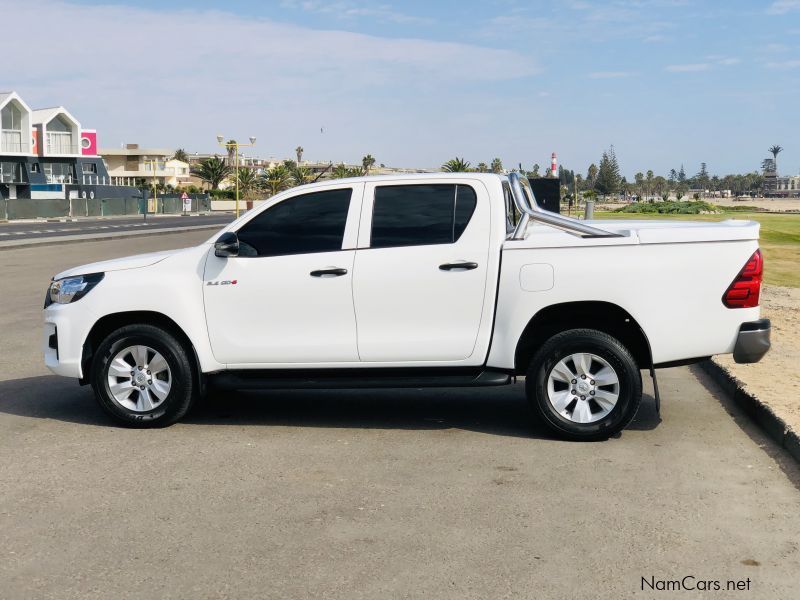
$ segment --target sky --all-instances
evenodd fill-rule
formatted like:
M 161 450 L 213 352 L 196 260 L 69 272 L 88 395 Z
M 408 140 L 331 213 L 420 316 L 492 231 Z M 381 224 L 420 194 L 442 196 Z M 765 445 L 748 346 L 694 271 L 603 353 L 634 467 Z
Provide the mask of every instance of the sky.
M 329 0 L 169 0 L 70 0 L 0 0 L 3 40 L 0 91 L 16 90 L 33 109 L 63 104 L 86 128 L 97 128 L 102 148 L 124 144 L 217 152 L 216 137 L 258 140 L 248 155 L 289 157 L 300 144 L 309 160 L 358 162 L 368 152 L 386 166 L 435 167 L 458 155 L 476 165 L 500 157 L 506 167 L 547 165 L 556 151 L 563 166 L 583 173 L 613 143 L 624 176 L 651 169 L 658 175 L 683 165 L 690 176 L 705 162 L 713 175 L 757 170 L 773 143 L 785 147 L 777 161 L 781 174 L 800 174 L 800 0 L 725 0 L 703 2 L 688 0 L 552 0 L 548 2 L 504 0 Z

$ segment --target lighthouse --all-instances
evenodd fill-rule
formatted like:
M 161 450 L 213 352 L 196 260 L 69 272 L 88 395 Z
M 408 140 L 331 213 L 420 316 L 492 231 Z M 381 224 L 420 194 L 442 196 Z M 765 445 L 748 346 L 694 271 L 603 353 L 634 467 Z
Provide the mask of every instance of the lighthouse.
M 556 152 L 553 152 L 551 156 L 551 176 L 555 178 L 558 174 L 557 167 L 557 157 Z

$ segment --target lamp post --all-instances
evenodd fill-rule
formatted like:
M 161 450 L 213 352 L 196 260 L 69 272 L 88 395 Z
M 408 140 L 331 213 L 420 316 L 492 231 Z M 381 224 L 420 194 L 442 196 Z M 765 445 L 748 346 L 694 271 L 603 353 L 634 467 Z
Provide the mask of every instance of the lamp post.
M 240 214 L 239 205 L 239 147 L 250 147 L 254 146 L 256 142 L 256 139 L 253 135 L 249 138 L 250 144 L 245 144 L 234 141 L 224 142 L 224 135 L 218 135 L 217 140 L 219 145 L 225 147 L 228 151 L 232 146 L 235 151 L 235 191 L 236 211 L 235 213 L 237 220 Z
M 152 212 L 155 214 L 157 210 L 157 176 L 156 178 L 157 170 L 157 159 L 150 159 L 145 162 L 150 164 L 152 168 L 153 177 L 152 181 L 153 193 L 153 208 Z M 147 212 L 147 206 L 145 209 L 145 216 Z

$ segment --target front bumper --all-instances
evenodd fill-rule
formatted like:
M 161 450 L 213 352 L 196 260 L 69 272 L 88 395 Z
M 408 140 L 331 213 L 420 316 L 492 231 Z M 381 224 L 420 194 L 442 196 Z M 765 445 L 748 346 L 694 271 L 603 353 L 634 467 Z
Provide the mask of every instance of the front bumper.
M 754 363 L 760 361 L 770 348 L 770 340 L 771 324 L 769 319 L 761 319 L 756 321 L 746 322 L 741 325 L 739 331 L 734 349 L 733 356 L 736 363 Z

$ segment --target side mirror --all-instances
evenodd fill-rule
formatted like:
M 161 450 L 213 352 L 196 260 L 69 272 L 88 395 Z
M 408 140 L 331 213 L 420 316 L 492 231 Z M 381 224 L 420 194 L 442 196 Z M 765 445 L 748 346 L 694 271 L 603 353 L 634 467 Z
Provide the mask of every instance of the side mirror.
M 217 240 L 214 245 L 215 251 L 215 256 L 225 258 L 238 256 L 239 252 L 239 242 L 237 234 L 234 232 L 224 232 Z

